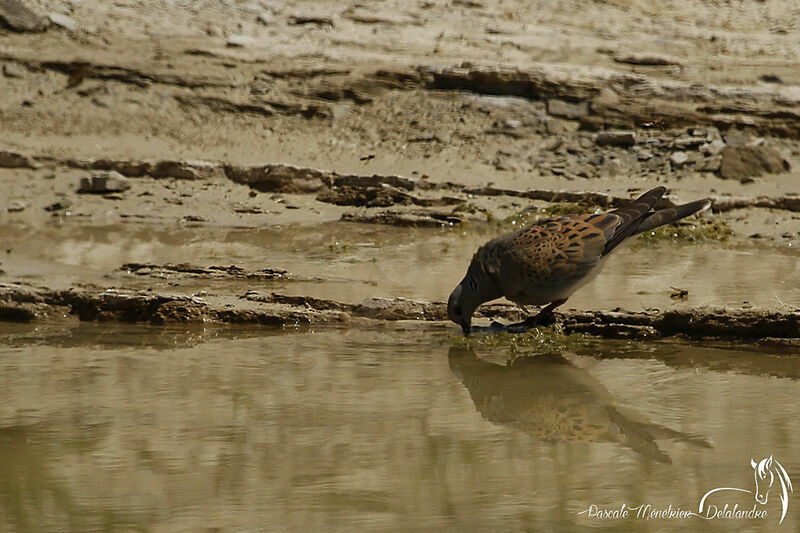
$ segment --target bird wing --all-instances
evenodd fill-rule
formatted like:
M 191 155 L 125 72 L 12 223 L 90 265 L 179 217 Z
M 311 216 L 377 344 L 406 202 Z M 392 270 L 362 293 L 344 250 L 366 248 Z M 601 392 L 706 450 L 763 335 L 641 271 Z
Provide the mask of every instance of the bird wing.
M 611 212 L 620 217 L 621 221 L 615 230 L 613 235 L 606 243 L 603 253 L 604 255 L 608 253 L 621 243 L 628 237 L 636 233 L 643 220 L 650 216 L 649 214 L 656 204 L 666 192 L 665 187 L 659 186 L 648 191 L 626 205 Z
M 500 265 L 509 269 L 510 277 L 503 272 L 497 273 L 501 279 L 511 277 L 519 277 L 521 283 L 527 285 L 554 285 L 567 284 L 586 275 L 593 267 L 597 265 L 604 254 L 604 248 L 622 221 L 621 217 L 613 213 L 577 215 L 546 219 L 508 236 L 502 247 L 506 261 L 499 261 Z

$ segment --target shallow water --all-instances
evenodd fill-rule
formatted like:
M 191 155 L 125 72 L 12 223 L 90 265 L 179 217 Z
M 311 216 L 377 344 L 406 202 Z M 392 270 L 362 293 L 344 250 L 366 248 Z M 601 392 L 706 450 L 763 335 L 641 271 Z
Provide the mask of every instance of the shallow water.
M 48 531 L 503 530 L 566 531 L 588 528 L 641 531 L 717 530 L 766 531 L 777 529 L 781 511 L 779 481 L 772 486 L 763 519 L 589 519 L 586 509 L 647 505 L 696 511 L 702 495 L 715 487 L 755 488 L 750 460 L 771 456 L 785 467 L 792 481 L 800 480 L 800 419 L 795 402 L 800 393 L 800 365 L 792 355 L 665 342 L 640 344 L 592 340 L 547 343 L 512 355 L 504 345 L 469 347 L 442 332 L 423 329 L 269 331 L 263 328 L 194 330 L 93 324 L 27 326 L 4 324 L 0 344 L 0 531 Z M 752 494 L 730 491 L 712 495 L 720 509 L 726 503 L 750 509 L 756 505 Z M 788 513 L 779 531 L 800 529 L 800 499 L 788 494 Z
M 341 223 L 300 226 L 239 229 L 177 227 L 169 230 L 121 225 L 94 226 L 66 223 L 55 232 L 51 226 L 35 229 L 26 226 L 0 228 L 0 238 L 10 252 L 0 259 L 0 281 L 22 277 L 36 284 L 65 287 L 80 283 L 192 293 L 200 291 L 242 294 L 250 289 L 327 298 L 354 304 L 370 297 L 403 297 L 428 301 L 444 301 L 465 272 L 474 251 L 487 240 L 512 228 L 416 229 Z M 609 258 L 597 279 L 573 295 L 565 306 L 580 309 L 612 309 L 618 307 L 634 310 L 653 307 L 662 309 L 685 305 L 780 307 L 785 305 L 800 306 L 800 266 L 795 248 L 774 246 L 734 246 L 729 243 L 677 244 L 672 242 L 644 243 L 640 241 L 623 247 Z M 245 269 L 282 268 L 301 278 L 323 277 L 324 281 L 285 281 L 158 279 L 127 274 L 118 268 L 128 262 L 151 263 L 189 263 L 202 266 L 234 264 Z M 688 290 L 688 299 L 681 301 L 671 299 L 672 287 Z
M 1 323 L 0 342 L 0 531 L 508 530 L 559 531 L 594 528 L 652 531 L 699 529 L 738 531 L 774 530 L 782 512 L 776 480 L 762 519 L 643 519 L 588 516 L 626 506 L 658 511 L 670 507 L 696 511 L 703 494 L 716 487 L 755 488 L 750 459 L 772 458 L 784 465 L 790 478 L 800 479 L 800 418 L 795 407 L 800 369 L 796 354 L 665 342 L 648 344 L 589 340 L 545 342 L 511 353 L 506 342 L 466 345 L 440 329 L 406 324 L 370 330 L 237 328 L 179 329 L 88 323 L 17 325 Z M 84 283 L 170 292 L 241 295 L 250 289 L 316 296 L 354 303 L 373 295 L 443 301 L 462 275 L 474 249 L 494 234 L 486 228 L 461 230 L 402 229 L 351 224 L 234 229 L 178 226 L 172 229 L 68 223 L 54 227 L 3 226 L 0 236 L 5 245 L 0 281 L 21 279 L 55 288 Z M 569 307 L 593 309 L 752 304 L 758 306 L 800 305 L 800 269 L 793 249 L 659 243 L 628 246 L 610 258 L 599 278 L 570 298 Z M 264 281 L 142 277 L 118 270 L 125 262 L 237 265 L 246 269 L 281 268 L 315 281 Z M 755 506 L 751 493 L 730 491 L 714 495 L 713 505 Z M 799 529 L 798 503 L 791 493 L 781 531 Z M 690 291 L 686 302 L 670 300 L 671 285 Z

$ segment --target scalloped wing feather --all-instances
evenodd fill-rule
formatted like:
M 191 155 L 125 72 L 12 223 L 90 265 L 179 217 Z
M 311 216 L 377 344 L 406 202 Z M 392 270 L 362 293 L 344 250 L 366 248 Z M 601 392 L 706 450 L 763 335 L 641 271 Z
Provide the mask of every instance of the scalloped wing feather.
M 604 253 L 604 247 L 613 236 L 623 218 L 611 213 L 567 216 L 543 220 L 514 233 L 491 241 L 478 252 L 483 269 L 492 277 L 508 298 L 519 303 L 550 302 L 565 291 L 571 293 L 570 286 L 577 288 L 592 270 L 599 265 Z

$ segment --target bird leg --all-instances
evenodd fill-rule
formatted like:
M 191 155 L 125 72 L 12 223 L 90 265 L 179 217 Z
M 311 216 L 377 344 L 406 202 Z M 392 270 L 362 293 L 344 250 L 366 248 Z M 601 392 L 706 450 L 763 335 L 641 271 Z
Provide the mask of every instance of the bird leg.
M 568 300 L 565 298 L 563 299 L 555 300 L 539 311 L 539 313 L 534 316 L 527 318 L 521 322 L 507 326 L 507 331 L 522 332 L 526 331 L 528 329 L 541 325 L 549 325 L 555 322 L 555 318 L 553 313 L 554 309 L 563 304 Z
M 539 312 L 537 316 L 549 314 L 552 315 L 555 308 L 559 306 L 564 304 L 567 300 L 567 298 L 562 298 L 564 299 L 559 299 L 552 302 L 547 306 Z
M 497 332 L 520 333 L 524 332 L 531 328 L 541 325 L 549 325 L 555 323 L 555 318 L 553 312 L 555 308 L 565 303 L 568 299 L 564 298 L 552 302 L 542 309 L 534 316 L 530 316 L 520 322 L 508 325 L 505 325 L 494 320 L 489 327 L 472 326 L 470 332 Z M 523 310 L 527 312 L 525 307 L 518 304 Z
M 516 305 L 527 315 L 531 315 L 532 313 L 532 312 L 526 305 L 518 304 Z

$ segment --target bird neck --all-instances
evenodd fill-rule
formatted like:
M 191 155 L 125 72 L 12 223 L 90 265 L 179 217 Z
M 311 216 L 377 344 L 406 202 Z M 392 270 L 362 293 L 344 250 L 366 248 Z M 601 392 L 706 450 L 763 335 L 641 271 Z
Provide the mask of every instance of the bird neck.
M 476 264 L 476 268 L 469 273 L 473 276 L 477 283 L 477 288 L 475 291 L 475 296 L 479 306 L 482 303 L 494 300 L 503 296 L 502 291 L 491 273 L 486 271 L 482 266 Z

